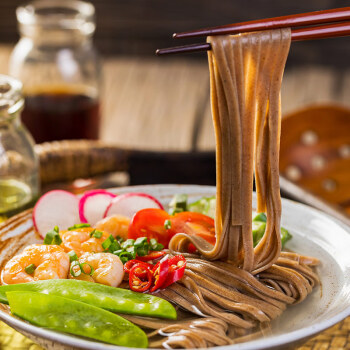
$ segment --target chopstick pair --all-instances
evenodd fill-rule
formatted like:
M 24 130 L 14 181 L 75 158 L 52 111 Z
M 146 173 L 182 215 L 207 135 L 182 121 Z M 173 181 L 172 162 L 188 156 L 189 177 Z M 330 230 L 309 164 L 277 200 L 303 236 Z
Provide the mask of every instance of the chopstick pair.
M 216 35 L 234 34 L 246 32 L 250 32 L 271 29 L 284 28 L 288 27 L 292 28 L 291 37 L 292 41 L 297 41 L 346 36 L 350 35 L 350 7 L 341 8 L 298 14 L 245 22 L 209 28 L 202 29 L 186 32 L 174 33 L 172 38 L 179 38 L 198 37 Z M 161 55 L 207 51 L 211 49 L 210 43 L 197 43 L 189 45 L 160 49 L 156 50 L 156 55 Z

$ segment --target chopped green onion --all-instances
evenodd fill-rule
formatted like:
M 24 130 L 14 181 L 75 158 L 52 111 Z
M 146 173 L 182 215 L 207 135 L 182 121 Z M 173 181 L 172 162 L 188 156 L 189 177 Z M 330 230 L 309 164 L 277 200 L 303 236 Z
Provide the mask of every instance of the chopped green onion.
M 83 263 L 82 263 L 79 265 L 81 270 L 84 274 L 92 276 L 95 270 L 94 269 L 91 265 L 85 262 Z M 83 267 L 84 265 L 88 265 L 90 268 L 90 272 L 88 273 L 86 273 Z
M 147 237 L 140 237 L 138 238 L 137 238 L 134 244 L 134 246 L 136 249 L 137 255 L 142 256 L 148 255 L 149 251 L 149 246 Z
M 113 241 L 111 245 L 110 245 L 108 249 L 111 253 L 112 252 L 116 251 L 120 249 L 120 245 L 118 241 L 114 240 L 116 241 Z
M 44 242 L 42 242 L 46 245 L 60 245 L 62 242 L 62 240 L 59 234 L 59 229 L 56 225 L 53 230 L 49 231 L 45 236 Z
M 154 249 L 157 245 L 158 243 L 156 239 L 152 238 L 153 239 L 150 239 L 149 245 L 150 243 L 151 250 L 155 250 Z
M 120 259 L 122 257 L 127 257 L 129 259 L 133 259 L 133 256 L 130 252 L 124 251 L 119 254 Z
M 73 230 L 87 227 L 91 227 L 91 225 L 87 223 L 79 223 L 81 224 L 76 224 L 68 228 L 69 231 Z
M 33 264 L 31 264 L 26 267 L 25 268 L 25 272 L 29 274 L 33 274 L 36 268 L 37 267 Z
M 78 256 L 76 254 L 74 250 L 73 250 L 69 252 L 68 255 L 70 259 L 70 263 L 71 262 L 78 260 Z
M 118 235 L 116 238 L 116 239 L 119 243 L 123 243 L 124 241 L 124 239 Z
M 102 243 L 102 248 L 103 246 L 104 250 L 108 250 L 112 243 L 113 243 L 114 239 L 115 238 L 111 235 Z
M 79 261 L 75 260 L 77 261 L 73 261 L 71 264 L 70 272 L 73 277 L 77 277 L 81 275 L 82 271 L 81 267 L 79 263 Z M 79 270 L 75 271 L 74 272 L 74 267 L 77 266 L 79 267 Z
M 134 259 L 134 256 L 130 253 L 125 251 L 123 252 L 122 252 L 118 255 L 123 264 L 124 264 L 128 261 Z
M 158 243 L 156 239 L 152 238 L 150 241 L 150 247 L 152 251 L 159 251 L 163 249 L 165 247 L 162 244 Z
M 94 233 L 94 237 L 99 239 L 100 238 L 102 237 L 103 233 L 102 231 L 96 230 L 95 235 Z
M 80 264 L 78 260 L 76 260 L 71 263 L 71 267 L 70 272 L 73 277 L 77 277 L 81 275 L 81 273 L 83 273 L 87 275 L 92 276 L 95 271 L 93 267 L 89 264 L 85 262 Z M 88 265 L 90 268 L 90 272 L 85 272 L 84 267 L 84 265 Z M 77 265 L 79 268 L 79 270 L 75 269 L 74 269 Z
M 160 244 L 162 243 L 157 243 L 157 246 L 152 250 L 156 251 L 160 251 L 164 249 L 164 245 Z
M 90 232 L 90 237 L 101 238 L 103 234 L 103 232 L 95 229 L 94 230 Z
M 146 245 L 139 247 L 136 248 L 136 252 L 138 256 L 145 256 L 149 254 L 149 246 L 147 243 Z
M 130 253 L 132 255 L 132 259 L 135 259 L 136 257 L 136 248 L 133 246 L 129 246 L 131 247 L 126 248 L 126 252 Z
M 126 241 L 121 244 L 121 246 L 124 250 L 125 249 L 131 246 L 134 246 L 135 240 L 133 239 L 127 239 Z
M 118 256 L 123 252 L 125 251 L 122 249 L 120 249 L 113 252 L 114 255 L 118 255 Z
M 166 229 L 170 229 L 171 227 L 171 222 L 168 218 L 168 220 L 165 220 L 164 224 L 164 228 Z
M 123 265 L 128 261 L 132 259 L 127 258 L 129 257 L 119 256 L 120 259 Z
M 139 237 L 139 239 L 138 237 L 134 243 L 134 246 L 137 247 L 143 246 L 144 244 L 148 243 L 148 241 L 147 237 Z

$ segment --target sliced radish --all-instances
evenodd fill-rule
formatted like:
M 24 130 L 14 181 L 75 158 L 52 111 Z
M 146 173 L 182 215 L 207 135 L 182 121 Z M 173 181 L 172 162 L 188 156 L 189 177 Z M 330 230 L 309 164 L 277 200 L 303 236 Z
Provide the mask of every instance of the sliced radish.
M 105 213 L 104 217 L 107 217 L 116 214 L 124 216 L 130 218 L 132 218 L 134 214 L 138 211 L 142 209 L 151 208 L 155 208 L 164 209 L 161 203 L 155 198 L 147 194 L 143 193 L 127 193 L 118 196 L 112 200 Z
M 104 213 L 114 197 L 116 197 L 116 195 L 110 192 L 103 190 L 92 190 L 86 192 L 81 198 L 79 202 L 79 211 L 80 221 L 83 223 L 89 223 L 93 225 L 104 217 Z
M 61 190 L 53 190 L 43 195 L 36 204 L 33 210 L 33 222 L 36 229 L 42 238 L 44 238 L 47 232 L 57 226 L 62 230 L 79 223 L 79 213 L 78 209 L 79 199 L 73 194 L 69 192 Z

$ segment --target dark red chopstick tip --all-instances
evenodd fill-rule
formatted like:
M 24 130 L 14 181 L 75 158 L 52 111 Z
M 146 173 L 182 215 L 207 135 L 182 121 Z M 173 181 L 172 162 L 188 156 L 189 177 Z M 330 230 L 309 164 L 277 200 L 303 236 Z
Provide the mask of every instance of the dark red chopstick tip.
M 199 44 L 194 44 L 182 46 L 159 49 L 156 50 L 156 55 L 158 56 L 172 54 L 189 53 L 207 51 L 211 49 L 211 47 L 210 43 L 197 43 Z

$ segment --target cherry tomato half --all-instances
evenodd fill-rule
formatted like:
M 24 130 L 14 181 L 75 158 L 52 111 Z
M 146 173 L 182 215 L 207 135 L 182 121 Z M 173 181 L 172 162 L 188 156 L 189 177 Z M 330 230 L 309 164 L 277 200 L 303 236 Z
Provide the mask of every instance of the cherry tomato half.
M 143 209 L 137 212 L 133 217 L 130 223 L 128 234 L 128 238 L 135 239 L 135 240 L 139 237 L 148 237 L 148 239 L 154 238 L 166 248 L 167 248 L 171 237 L 169 235 L 167 230 L 164 225 L 165 221 L 171 218 L 169 214 L 165 211 L 160 209 L 150 209 Z
M 214 246 L 216 241 L 214 220 L 210 217 L 203 214 L 192 212 L 182 212 L 175 215 L 171 220 L 171 227 L 168 231 L 169 235 L 172 236 L 177 233 L 183 232 L 189 235 L 196 235 L 201 237 Z
M 132 219 L 129 227 L 128 238 L 136 239 L 139 237 L 148 237 L 149 239 L 154 238 L 166 248 L 167 248 L 170 240 L 176 233 L 185 233 L 190 235 L 194 234 L 203 238 L 209 243 L 214 245 L 216 240 L 215 235 L 214 219 L 202 214 L 193 212 L 185 212 L 179 213 L 174 216 L 170 216 L 166 211 L 159 209 L 144 209 L 137 212 Z M 171 225 L 164 223 L 169 220 Z

